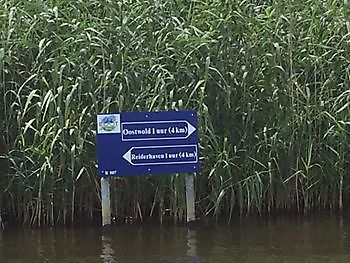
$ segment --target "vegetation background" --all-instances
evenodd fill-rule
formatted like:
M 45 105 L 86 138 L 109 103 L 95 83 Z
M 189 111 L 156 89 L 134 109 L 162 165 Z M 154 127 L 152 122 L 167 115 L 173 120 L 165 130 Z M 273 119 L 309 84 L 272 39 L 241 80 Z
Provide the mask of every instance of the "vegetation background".
M 308 213 L 314 211 L 342 211 L 349 200 L 350 55 L 350 5 L 348 1 L 322 0 L 317 1 L 305 0 L 244 1 L 230 0 L 191 1 L 183 0 L 126 0 L 120 1 L 98 0 L 34 0 L 30 1 L 0 0 L 0 215 L 5 219 L 25 225 L 43 225 L 70 224 L 81 218 L 94 219 L 99 213 L 99 179 L 96 173 L 95 139 L 96 113 L 105 112 L 193 109 L 198 110 L 200 131 L 201 173 L 196 175 L 197 208 L 198 216 L 209 216 L 230 221 L 234 215 L 260 214 L 278 212 Z M 149 219 L 183 221 L 185 213 L 184 174 L 176 174 L 169 176 L 112 178 L 112 209 L 118 220 L 126 218 L 143 221 Z

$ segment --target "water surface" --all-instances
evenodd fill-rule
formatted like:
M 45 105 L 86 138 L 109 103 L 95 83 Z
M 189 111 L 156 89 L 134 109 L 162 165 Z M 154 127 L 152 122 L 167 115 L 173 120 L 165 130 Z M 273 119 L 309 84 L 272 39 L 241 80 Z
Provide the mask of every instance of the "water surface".
M 55 262 L 59 263 L 74 262 L 116 262 L 120 263 L 165 262 L 228 262 L 247 263 L 258 262 L 285 263 L 289 262 L 298 263 L 335 262 L 333 263 L 350 262 L 350 244 L 349 240 L 350 228 L 350 220 L 346 219 L 326 217 L 316 217 L 312 219 L 290 219 L 282 218 L 271 220 L 241 220 L 228 225 L 215 225 L 199 226 L 189 229 L 183 226 L 172 227 L 148 226 L 116 226 L 107 231 L 103 231 L 99 228 L 49 229 L 18 229 L 6 230 L 0 233 L 0 263 L 45 262 Z

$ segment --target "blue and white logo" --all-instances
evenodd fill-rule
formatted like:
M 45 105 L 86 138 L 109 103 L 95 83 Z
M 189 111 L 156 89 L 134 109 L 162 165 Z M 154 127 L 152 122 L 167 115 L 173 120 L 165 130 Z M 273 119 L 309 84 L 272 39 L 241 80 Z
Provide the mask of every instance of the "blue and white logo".
M 120 114 L 104 114 L 102 115 L 97 115 L 97 128 L 98 134 L 111 133 L 120 133 Z

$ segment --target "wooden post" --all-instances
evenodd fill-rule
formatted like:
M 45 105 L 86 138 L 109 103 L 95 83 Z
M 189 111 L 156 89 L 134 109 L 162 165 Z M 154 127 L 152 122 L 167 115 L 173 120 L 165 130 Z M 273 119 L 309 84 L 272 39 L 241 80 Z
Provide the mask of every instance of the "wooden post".
M 190 221 L 195 221 L 195 199 L 194 182 L 194 178 L 192 174 L 186 174 L 186 197 L 187 215 L 187 223 L 192 222 Z
M 104 227 L 110 225 L 111 225 L 111 216 L 110 197 L 110 186 L 109 177 L 101 177 L 101 199 L 102 205 L 101 203 L 102 209 L 102 226 Z

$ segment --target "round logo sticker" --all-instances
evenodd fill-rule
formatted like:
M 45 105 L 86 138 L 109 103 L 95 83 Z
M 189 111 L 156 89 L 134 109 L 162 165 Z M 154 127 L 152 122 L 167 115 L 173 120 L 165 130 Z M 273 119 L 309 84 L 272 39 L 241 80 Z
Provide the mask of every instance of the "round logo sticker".
M 120 132 L 120 115 L 118 114 L 109 114 L 107 115 L 99 115 L 98 118 L 98 132 L 101 133 L 116 133 Z

